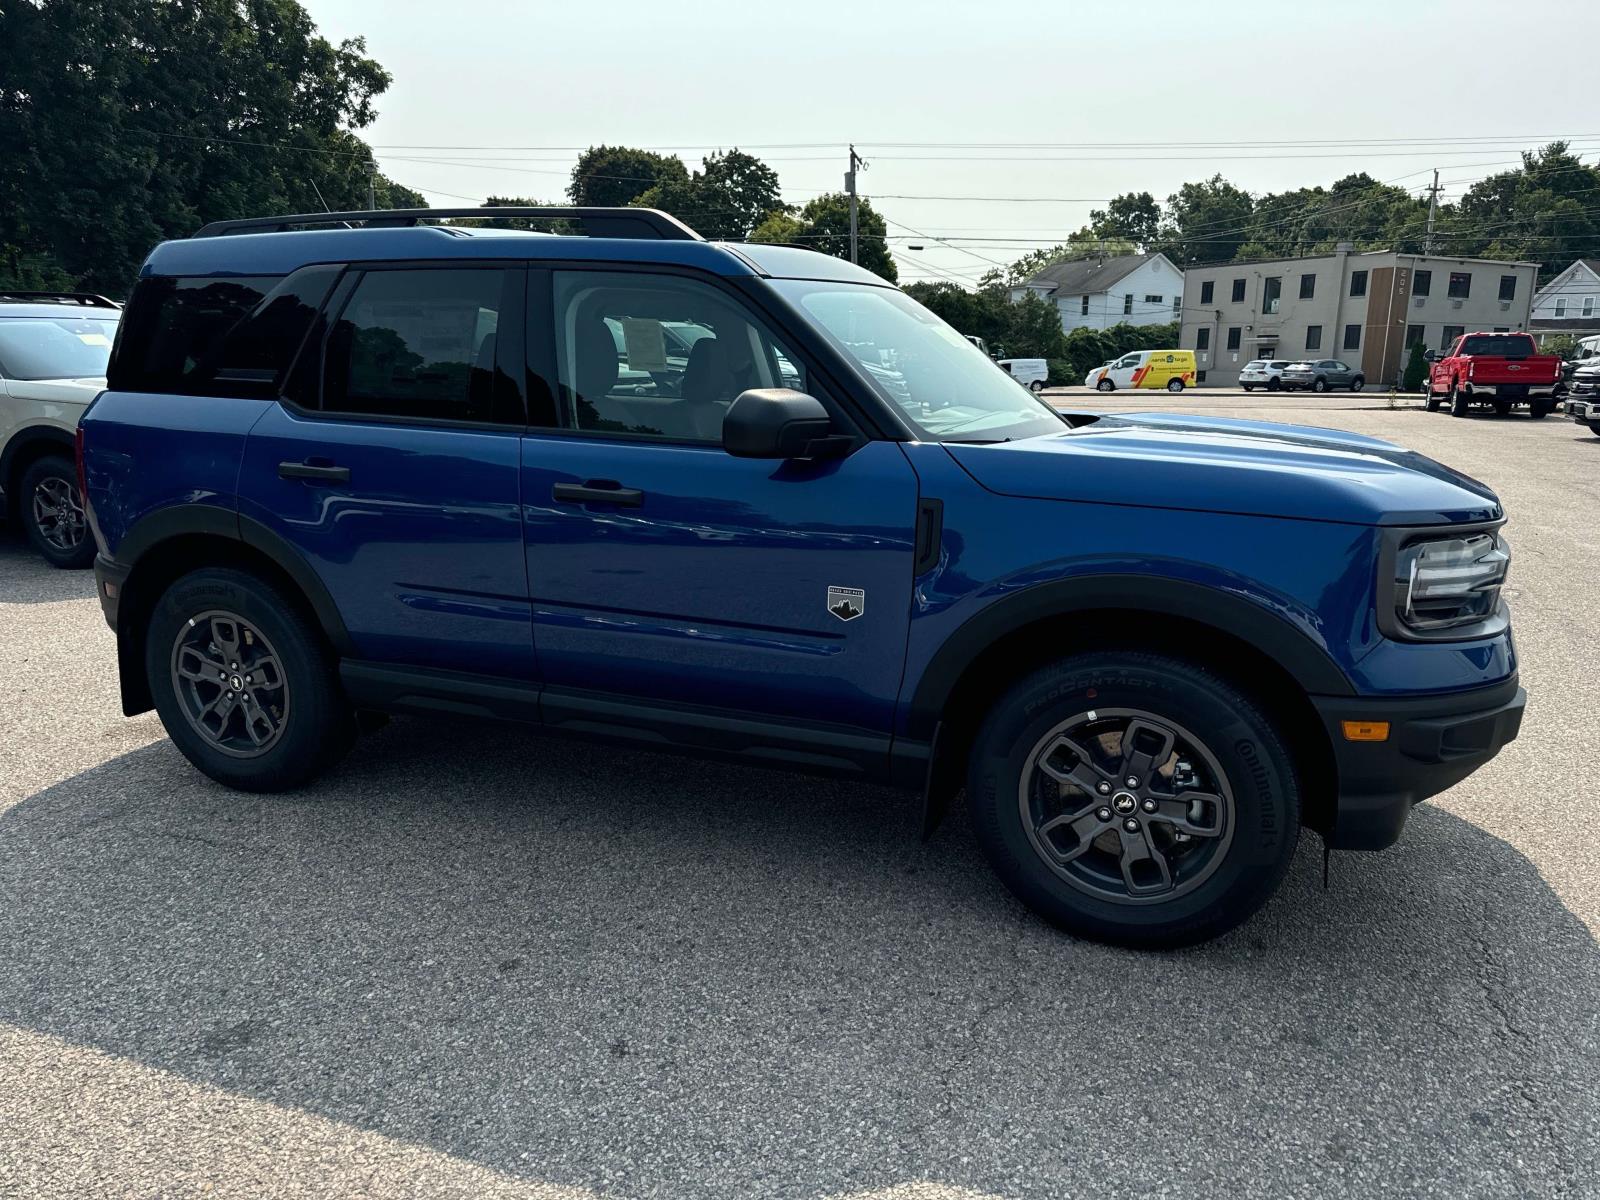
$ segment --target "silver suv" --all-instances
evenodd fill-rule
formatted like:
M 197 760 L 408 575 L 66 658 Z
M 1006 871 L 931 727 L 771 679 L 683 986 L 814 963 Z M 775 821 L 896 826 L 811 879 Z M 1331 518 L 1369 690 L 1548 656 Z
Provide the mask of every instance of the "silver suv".
M 1302 389 L 1321 392 L 1337 387 L 1347 387 L 1353 391 L 1360 391 L 1364 385 L 1364 376 L 1356 369 L 1340 360 L 1324 360 L 1290 362 L 1281 374 L 1281 386 L 1290 390 Z
M 92 563 L 95 545 L 89 535 L 74 461 L 77 421 L 86 407 L 105 388 L 107 364 L 121 313 L 120 306 L 104 297 L 85 293 L 0 291 L 0 487 L 4 493 L 6 518 L 51 565 L 82 569 Z

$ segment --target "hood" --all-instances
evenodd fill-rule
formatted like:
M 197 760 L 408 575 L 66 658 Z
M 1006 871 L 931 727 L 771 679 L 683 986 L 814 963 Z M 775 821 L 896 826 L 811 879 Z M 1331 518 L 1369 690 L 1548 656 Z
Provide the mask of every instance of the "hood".
M 992 445 L 948 443 L 946 449 L 985 489 L 1006 495 L 1149 507 L 1227 512 L 1372 525 L 1432 524 L 1497 519 L 1502 515 L 1498 499 L 1488 487 L 1429 458 L 1378 439 L 1326 429 L 1182 414 L 1142 414 L 1075 418 L 1086 422 L 1064 433 Z
M 6 380 L 5 388 L 13 397 L 35 401 L 87 405 L 108 385 L 104 376 L 47 380 Z

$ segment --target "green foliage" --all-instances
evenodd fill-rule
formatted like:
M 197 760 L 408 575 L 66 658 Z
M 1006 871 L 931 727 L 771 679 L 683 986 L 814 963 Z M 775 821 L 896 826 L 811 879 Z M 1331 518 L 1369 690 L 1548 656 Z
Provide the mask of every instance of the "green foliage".
M 773 211 L 751 232 L 749 240 L 757 242 L 792 243 L 845 260 L 849 260 L 849 197 L 843 192 L 822 195 L 811 200 L 796 215 L 786 210 Z M 858 264 L 891 282 L 898 282 L 898 271 L 887 246 L 887 224 L 865 198 L 859 198 L 857 206 Z
M 1450 254 L 1539 262 L 1544 273 L 1557 273 L 1577 258 L 1600 256 L 1600 169 L 1583 164 L 1564 142 L 1554 142 L 1535 152 L 1524 153 L 1522 169 L 1493 175 L 1473 185 L 1456 206 L 1447 206 L 1437 223 L 1439 248 Z
M 688 170 L 679 158 L 630 147 L 602 145 L 591 147 L 579 157 L 573 169 L 568 189 L 568 197 L 574 206 L 625 207 L 655 185 L 671 181 L 680 182 L 688 180 Z
M 170 4 L 143 0 L 42 0 L 0 5 L 0 286 L 67 285 L 123 296 L 153 243 L 189 234 L 206 221 L 273 213 L 366 207 L 371 150 L 350 131 L 369 125 L 390 78 L 357 38 L 331 45 L 296 0 L 191 0 Z M 372 181 L 380 196 L 409 205 L 422 205 L 421 196 L 379 177 Z
M 1009 302 L 1001 295 L 997 297 L 992 291 L 974 292 L 948 282 L 914 282 L 904 286 L 903 290 L 962 334 L 981 337 L 993 352 L 1003 339 L 1009 324 Z
M 1185 183 L 1169 199 L 1160 238 L 1168 254 L 1182 264 L 1224 262 L 1234 259 L 1246 238 L 1244 230 L 1253 214 L 1254 204 L 1249 194 L 1217 175 L 1206 181 Z
M 771 212 L 784 208 L 777 173 L 758 159 L 738 149 L 704 157 L 702 169 L 681 178 L 665 178 L 635 197 L 630 203 L 671 213 L 711 240 L 744 240 Z
M 1421 392 L 1427 374 L 1428 366 L 1424 356 L 1425 352 L 1422 343 L 1419 341 L 1412 344 L 1406 365 L 1402 377 L 1402 389 L 1407 392 Z
M 1003 357 L 1060 358 L 1066 356 L 1067 346 L 1058 309 L 1054 303 L 1045 300 L 1033 292 L 1025 292 L 1017 303 L 1006 302 L 1009 318 L 1001 340 L 1004 350 Z
M 1569 333 L 1557 333 L 1542 337 L 1540 344 L 1540 353 L 1558 355 L 1564 359 L 1573 359 L 1578 351 L 1578 339 L 1576 335 Z
M 1065 353 L 1061 356 L 1066 363 L 1065 377 L 1058 379 L 1052 373 L 1052 382 L 1078 383 L 1090 369 L 1134 350 L 1176 348 L 1178 343 L 1179 323 L 1141 326 L 1123 323 L 1106 329 L 1077 328 L 1065 336 Z
M 1125 241 L 1142 247 L 1154 245 L 1160 237 L 1161 209 L 1149 192 L 1121 194 L 1110 201 L 1106 210 L 1091 210 L 1090 231 L 1099 239 Z

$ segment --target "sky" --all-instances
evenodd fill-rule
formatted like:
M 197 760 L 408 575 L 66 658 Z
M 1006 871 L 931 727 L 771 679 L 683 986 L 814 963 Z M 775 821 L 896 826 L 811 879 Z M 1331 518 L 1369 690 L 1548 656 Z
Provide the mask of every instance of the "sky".
M 576 154 L 593 143 L 626 144 L 677 153 L 693 168 L 707 152 L 739 146 L 776 169 L 791 204 L 842 187 L 849 143 L 868 161 L 859 188 L 887 219 L 902 278 L 968 282 L 1038 246 L 1059 243 L 1115 194 L 1148 190 L 1161 202 L 1182 183 L 1219 173 L 1253 193 L 1329 183 L 1354 171 L 1421 190 L 1441 167 L 1442 199 L 1457 198 L 1475 178 L 1516 165 L 1519 151 L 1564 136 L 1587 162 L 1600 157 L 1600 123 L 1587 77 L 1563 51 L 1592 22 L 1592 0 L 1426 3 L 1415 0 L 1148 1 L 1116 4 L 1070 0 L 736 2 L 713 0 L 492 3 L 486 0 L 300 0 L 330 40 L 359 36 L 394 77 L 365 136 L 387 175 L 424 193 L 435 206 L 476 203 L 490 193 L 560 201 Z

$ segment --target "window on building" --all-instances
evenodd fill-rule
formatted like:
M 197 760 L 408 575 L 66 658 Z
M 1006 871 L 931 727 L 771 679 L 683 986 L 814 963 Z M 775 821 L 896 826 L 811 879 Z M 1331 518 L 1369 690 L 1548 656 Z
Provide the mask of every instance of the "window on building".
M 1263 314 L 1275 314 L 1279 311 L 1282 281 L 1280 277 L 1268 277 L 1264 280 L 1263 289 L 1262 310 Z
M 1349 296 L 1354 297 L 1361 297 L 1367 294 L 1368 270 L 1359 270 L 1351 273 Z
M 1465 299 L 1470 297 L 1471 274 L 1467 272 L 1452 272 L 1449 277 L 1448 290 L 1448 298 L 1459 299 Z
M 1583 302 L 1582 315 L 1586 318 L 1593 316 L 1595 305 L 1595 301 L 1593 297 L 1586 297 Z
M 1231 300 L 1235 303 L 1240 303 L 1245 300 L 1246 280 L 1243 278 L 1232 280 L 1232 289 Z
M 1317 325 L 1307 325 L 1305 349 L 1309 351 L 1320 350 L 1321 346 L 1323 326 Z
M 1515 275 L 1502 275 L 1499 281 L 1498 300 L 1503 301 L 1511 301 L 1515 299 L 1517 279 Z
M 1214 281 L 1208 280 L 1200 283 L 1200 304 L 1207 305 L 1214 303 Z
M 1415 270 L 1412 276 L 1412 293 L 1414 297 L 1426 297 L 1430 295 L 1431 287 L 1431 270 Z
M 1464 325 L 1443 325 L 1441 333 L 1440 349 L 1448 349 L 1464 332 Z
M 1344 350 L 1355 350 L 1360 348 L 1361 327 L 1359 324 L 1347 324 L 1344 329 L 1343 346 Z
M 1567 302 L 1565 298 L 1557 298 L 1554 302 L 1554 316 L 1558 319 L 1565 318 L 1567 309 Z
M 356 286 L 327 336 L 322 404 L 325 410 L 407 419 L 523 422 L 519 404 L 496 409 L 495 355 L 497 323 L 510 276 L 520 283 L 520 275 L 500 269 L 371 270 Z
M 1175 318 L 1180 316 L 1182 308 L 1182 299 L 1181 294 L 1173 297 L 1173 311 Z
M 1088 315 L 1090 304 L 1090 298 L 1087 293 L 1080 298 L 1080 315 Z
M 1196 349 L 1199 351 L 1204 351 L 1209 349 L 1210 337 L 1210 329 L 1202 327 L 1197 330 L 1196 339 Z
M 1241 335 L 1242 331 L 1240 327 L 1230 327 L 1228 330 L 1227 341 L 1227 349 L 1231 351 L 1235 351 L 1239 349 L 1241 344 Z
M 1425 342 L 1425 325 L 1412 325 L 1407 327 L 1405 338 L 1405 346 L 1408 350 L 1414 345 Z
M 1134 298 L 1133 294 L 1124 294 L 1123 315 L 1131 315 L 1133 311 Z
M 1164 296 L 1158 295 L 1151 295 L 1148 294 L 1144 296 L 1144 303 L 1159 305 L 1164 304 L 1165 300 Z
M 1300 275 L 1299 294 L 1299 299 L 1314 299 L 1316 276 L 1313 272 Z

